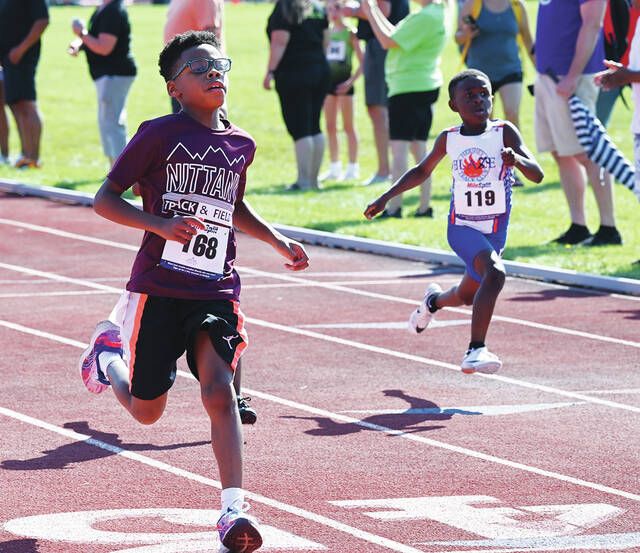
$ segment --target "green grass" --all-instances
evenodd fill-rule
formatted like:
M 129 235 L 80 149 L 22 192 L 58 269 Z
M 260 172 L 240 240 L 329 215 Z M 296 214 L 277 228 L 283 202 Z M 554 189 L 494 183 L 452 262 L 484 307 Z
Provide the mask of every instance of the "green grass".
M 385 189 L 382 185 L 367 188 L 343 183 L 329 184 L 320 192 L 285 193 L 282 188 L 296 179 L 292 145 L 282 122 L 275 92 L 264 91 L 261 86 L 268 50 L 264 29 L 271 3 L 228 3 L 226 7 L 226 31 L 229 55 L 234 59 L 228 102 L 231 120 L 254 136 L 258 144 L 256 160 L 249 172 L 248 197 L 253 206 L 270 221 L 354 235 L 448 250 L 446 239 L 446 214 L 448 209 L 450 173 L 444 161 L 434 174 L 434 200 L 435 220 L 405 218 L 400 220 L 366 221 L 362 215 L 363 207 Z M 45 120 L 42 150 L 43 169 L 36 171 L 19 171 L 4 167 L 0 168 L 0 178 L 93 192 L 101 182 L 108 168 L 100 146 L 96 118 L 95 91 L 83 57 L 75 59 L 66 55 L 66 47 L 71 38 L 70 22 L 73 17 L 89 18 L 91 9 L 76 7 L 51 7 L 51 24 L 45 35 L 43 53 L 38 74 L 39 104 Z M 640 266 L 630 264 L 639 257 L 640 227 L 637 223 L 639 205 L 634 195 L 616 184 L 616 210 L 619 228 L 625 241 L 623 247 L 569 248 L 546 244 L 568 227 L 568 210 L 559 183 L 557 169 L 549 155 L 539 155 L 546 177 L 541 185 L 529 184 L 516 190 L 508 245 L 505 258 L 597 274 L 640 278 Z M 141 121 L 167 113 L 169 104 L 157 67 L 166 7 L 161 5 L 137 5 L 129 8 L 133 31 L 133 50 L 140 71 L 128 100 L 129 131 L 132 135 Z M 361 140 L 360 164 L 364 178 L 376 169 L 370 124 L 363 103 L 362 80 L 356 88 L 356 118 Z M 630 126 L 631 112 L 618 103 L 609 131 L 613 139 L 629 158 L 633 154 Z M 533 99 L 525 94 L 521 111 L 521 129 L 527 143 L 533 151 Z M 441 94 L 436 111 L 433 134 L 459 121 L 446 105 L 446 94 Z M 459 70 L 459 59 L 454 45 L 450 42 L 445 53 L 444 71 L 446 80 Z M 588 193 L 588 224 L 593 231 L 598 225 L 597 210 L 592 195 Z M 417 190 L 405 195 L 404 212 L 409 215 L 417 206 Z M 18 150 L 17 133 L 12 128 L 11 143 L 12 153 Z M 530 17 L 534 22 L 536 3 L 528 2 Z M 528 66 L 525 80 L 532 82 L 533 70 Z

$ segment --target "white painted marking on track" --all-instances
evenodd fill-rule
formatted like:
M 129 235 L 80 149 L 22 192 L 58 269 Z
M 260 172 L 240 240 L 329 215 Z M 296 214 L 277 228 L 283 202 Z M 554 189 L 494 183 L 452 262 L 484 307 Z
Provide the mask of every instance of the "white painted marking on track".
M 352 509 L 361 509 L 363 514 L 376 520 L 381 520 L 389 522 L 431 520 L 477 535 L 493 539 L 551 538 L 576 534 L 609 521 L 625 513 L 623 509 L 604 503 L 593 503 L 550 505 L 506 506 L 498 499 L 492 496 L 474 495 L 463 496 L 442 496 L 329 501 L 334 505 Z
M 245 387 L 245 392 L 254 396 L 298 410 L 352 424 L 419 443 L 454 452 L 467 456 L 550 478 L 633 500 L 640 501 L 640 495 L 592 482 L 516 462 L 462 447 L 412 434 L 406 433 L 366 421 L 299 403 Z M 83 349 L 88 346 L 84 343 L 72 341 L 66 338 L 59 337 L 0 320 L 0 325 L 19 331 L 57 341 Z M 193 374 L 178 369 L 177 374 L 188 379 L 194 380 Z M 60 429 L 64 435 L 83 436 L 74 432 L 64 429 Z M 57 426 L 47 425 L 54 428 L 53 432 L 58 432 Z M 0 414 L 7 410 L 0 407 Z M 87 436 L 82 439 L 90 438 Z
M 298 328 L 335 329 L 379 329 L 400 330 L 407 331 L 407 320 L 400 322 L 380 322 L 358 323 L 328 323 L 314 324 L 294 325 Z M 456 326 L 467 326 L 471 323 L 469 319 L 446 320 L 441 320 L 433 319 L 429 325 L 429 330 L 436 328 L 440 328 Z
M 275 279 L 286 282 L 311 285 L 317 287 L 345 293 L 411 305 L 416 305 L 419 301 L 410 299 L 351 288 L 344 286 L 330 284 L 289 275 L 268 272 L 238 265 L 237 268 L 240 273 L 246 273 L 256 276 L 261 276 Z M 593 340 L 640 348 L 640 342 L 619 339 L 607 336 L 589 333 L 577 330 L 523 320 L 494 314 L 491 321 L 499 321 L 547 331 L 576 336 Z M 20 221 L 0 218 L 0 224 L 6 224 L 11 226 L 25 228 L 33 231 L 46 233 L 77 240 L 133 251 L 137 251 L 139 247 L 117 242 L 90 237 L 84 235 L 63 231 L 49 227 L 31 224 Z M 471 315 L 471 310 L 457 308 L 445 308 L 450 311 Z M 621 299 L 630 299 L 626 296 L 620 296 Z
M 69 429 L 59 427 L 41 420 L 0 406 L 0 414 L 66 437 L 74 441 L 82 442 L 110 452 L 122 457 L 162 471 L 180 477 L 211 487 L 222 489 L 219 481 L 171 465 L 144 455 L 124 449 Z M 255 493 L 247 491 L 246 495 L 247 499 L 331 528 L 361 540 L 401 553 L 425 553 L 420 550 L 348 525 L 319 514 Z
M 57 542 L 103 545 L 118 545 L 147 544 L 142 547 L 118 549 L 118 553 L 130 552 L 141 553 L 182 553 L 194 551 L 210 552 L 220 544 L 217 532 L 213 528 L 209 531 L 185 531 L 168 533 L 152 532 L 117 531 L 118 523 L 124 522 L 130 524 L 136 519 L 145 519 L 144 527 L 149 527 L 148 519 L 166 521 L 180 528 L 197 527 L 211 528 L 219 516 L 219 511 L 200 509 L 168 508 L 148 508 L 146 509 L 118 509 L 70 512 L 36 515 L 13 519 L 5 522 L 4 529 L 15 535 L 28 538 Z M 261 525 L 260 528 L 264 541 L 263 549 L 315 551 L 328 549 L 321 544 L 300 537 L 268 525 Z
M 279 324 L 258 319 L 247 317 L 246 322 L 263 327 L 339 344 L 396 358 L 460 372 L 460 366 L 437 360 L 390 349 L 345 339 L 308 330 Z M 533 389 L 594 404 L 598 404 L 633 412 L 640 413 L 640 407 L 638 407 L 593 397 L 548 386 L 495 374 L 488 374 L 474 373 L 474 377 L 489 379 L 511 384 L 517 386 Z
M 445 415 L 496 416 L 517 414 L 584 405 L 586 402 L 565 402 L 561 403 L 524 404 L 514 405 L 496 405 L 474 406 L 448 407 L 420 408 L 395 409 L 345 410 L 339 412 L 362 415 Z
M 447 369 L 459 372 L 459 366 L 433 359 L 345 339 L 308 330 L 246 317 L 246 321 L 260 326 L 330 342 L 406 360 Z M 475 377 L 494 380 L 522 387 L 534 389 L 586 402 L 625 410 L 640 413 L 640 407 L 632 406 L 563 390 L 549 386 L 529 382 L 500 375 L 475 373 Z M 54 279 L 62 281 L 70 280 L 75 284 L 85 285 L 91 288 L 109 291 L 119 295 L 122 291 L 121 289 L 92 282 L 86 282 L 81 279 L 73 279 L 52 273 L 0 263 L 0 267 L 4 266 L 21 272 L 36 273 L 40 276 L 49 276 Z
M 582 391 L 576 392 L 583 394 L 606 395 L 631 395 L 640 394 L 640 388 L 628 388 L 624 389 L 599 390 L 592 390 Z
M 640 502 L 640 494 L 637 494 L 570 476 L 502 458 L 441 441 L 428 438 L 412 433 L 407 433 L 367 421 L 317 408 L 244 387 L 242 388 L 248 394 L 292 408 L 337 421 L 356 425 L 371 430 L 382 432 L 386 434 L 433 447 L 461 454 L 468 457 L 474 458 L 568 483 L 609 494 Z M 180 376 L 188 378 L 193 378 L 192 374 L 181 371 L 177 371 Z
M 43 297 L 52 297 L 75 296 L 92 295 L 111 294 L 114 292 L 101 290 L 89 290 L 91 291 L 84 290 L 80 291 L 77 290 L 73 291 L 42 292 L 26 293 L 6 293 L 0 294 L 0 299 L 28 298 Z

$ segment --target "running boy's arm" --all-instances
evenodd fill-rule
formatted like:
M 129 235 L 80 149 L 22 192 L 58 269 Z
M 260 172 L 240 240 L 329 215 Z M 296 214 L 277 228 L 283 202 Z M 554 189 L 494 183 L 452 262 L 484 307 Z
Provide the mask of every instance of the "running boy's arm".
M 245 199 L 236 202 L 234 211 L 233 220 L 234 226 L 239 230 L 248 234 L 253 237 L 269 244 L 279 253 L 290 262 L 285 263 L 285 267 L 291 270 L 296 271 L 302 270 L 308 267 L 309 263 L 309 258 L 303 246 L 298 242 L 288 238 L 279 232 L 257 214 L 251 207 Z
M 164 218 L 139 209 L 132 205 L 121 197 L 122 189 L 119 185 L 107 178 L 95 196 L 93 208 L 96 213 L 107 219 L 123 225 L 152 232 L 167 240 L 173 240 L 184 244 L 190 241 L 192 236 L 196 234 L 198 229 L 205 229 L 204 223 L 195 217 L 187 217 L 179 216 L 171 218 Z
M 423 183 L 431 174 L 437 165 L 446 154 L 447 131 L 443 131 L 437 138 L 431 151 L 415 166 L 402 175 L 394 185 L 386 192 L 368 206 L 363 213 L 369 220 L 379 213 L 383 211 L 388 201 L 394 197 Z
M 610 90 L 628 84 L 640 82 L 640 71 L 631 69 L 617 62 L 609 60 L 604 60 L 604 64 L 608 69 L 604 71 L 597 73 L 594 78 L 596 84 L 606 90 Z
M 524 144 L 521 136 L 517 128 L 506 120 L 503 133 L 505 147 L 502 151 L 502 160 L 505 165 L 511 167 L 516 167 L 527 179 L 537 183 L 541 182 L 544 177 L 544 173 L 532 154 Z

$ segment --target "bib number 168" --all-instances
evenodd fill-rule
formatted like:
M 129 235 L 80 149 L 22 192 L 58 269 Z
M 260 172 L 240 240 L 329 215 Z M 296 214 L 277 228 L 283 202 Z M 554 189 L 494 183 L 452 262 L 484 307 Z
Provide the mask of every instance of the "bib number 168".
M 194 256 L 199 257 L 205 256 L 208 259 L 213 259 L 216 257 L 218 245 L 218 239 L 214 236 L 210 236 L 206 234 L 198 234 L 194 239 L 184 244 L 181 252 L 188 253 L 191 245 L 193 245 L 191 252 Z

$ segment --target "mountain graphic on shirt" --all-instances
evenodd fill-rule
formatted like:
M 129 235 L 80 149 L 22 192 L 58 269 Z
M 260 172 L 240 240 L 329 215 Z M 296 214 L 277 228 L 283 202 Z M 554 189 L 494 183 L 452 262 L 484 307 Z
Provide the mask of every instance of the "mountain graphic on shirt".
M 166 159 L 167 162 L 171 160 L 172 156 L 179 155 L 180 151 L 181 150 L 189 156 L 193 161 L 197 160 L 200 162 L 204 162 L 207 157 L 210 158 L 206 161 L 215 161 L 219 160 L 219 156 L 216 154 L 221 154 L 231 168 L 235 165 L 246 162 L 246 159 L 244 155 L 238 156 L 230 160 L 225 151 L 219 147 L 208 146 L 204 153 L 193 153 L 180 141 L 171 152 Z

